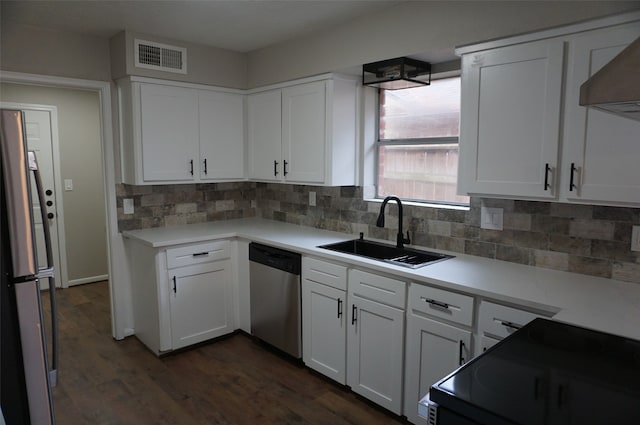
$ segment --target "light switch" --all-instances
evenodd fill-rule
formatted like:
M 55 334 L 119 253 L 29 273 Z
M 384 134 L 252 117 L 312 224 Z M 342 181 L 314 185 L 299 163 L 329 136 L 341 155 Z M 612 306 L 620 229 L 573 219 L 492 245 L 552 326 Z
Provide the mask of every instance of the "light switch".
M 126 214 L 134 214 L 134 200 L 131 198 L 124 198 L 123 201 L 123 213 Z
M 65 191 L 73 191 L 73 183 L 72 179 L 65 179 L 64 182 Z
M 309 206 L 316 206 L 316 192 L 314 191 L 310 191 L 309 194 Z
M 499 230 L 503 230 L 503 208 L 495 208 L 481 207 L 481 228 L 486 229 Z

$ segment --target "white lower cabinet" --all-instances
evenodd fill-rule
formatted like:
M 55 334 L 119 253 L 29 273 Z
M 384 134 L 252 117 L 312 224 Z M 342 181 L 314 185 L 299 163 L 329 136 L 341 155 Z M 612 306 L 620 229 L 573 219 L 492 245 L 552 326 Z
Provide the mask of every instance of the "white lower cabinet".
M 476 348 L 476 355 L 479 355 L 500 341 L 531 321 L 538 317 L 551 317 L 551 313 L 527 311 L 522 308 L 511 307 L 482 300 L 479 307 L 479 314 L 478 333 L 481 343 Z
M 135 336 L 157 355 L 229 333 L 235 331 L 234 306 L 234 284 L 233 261 L 231 242 L 227 240 L 220 240 L 161 248 L 157 248 L 129 239 L 126 244 L 128 255 L 136 260 L 131 262 L 132 287 L 134 307 Z
M 303 360 L 306 366 L 342 384 L 346 384 L 346 285 L 347 276 L 346 267 L 303 256 L 302 268 Z
M 473 298 L 466 295 L 445 291 L 418 284 L 411 284 L 409 288 L 408 301 L 407 328 L 404 412 L 410 422 L 417 424 L 428 424 L 427 420 L 418 415 L 418 401 L 429 392 L 430 386 L 453 371 L 468 360 L 471 353 L 471 329 L 473 313 Z M 448 323 L 441 319 L 461 324 Z
M 176 349 L 224 335 L 233 331 L 233 322 L 231 269 L 230 260 L 223 260 L 210 263 L 169 270 L 171 290 L 170 304 L 171 308 L 172 342 L 172 348 Z
M 347 384 L 355 392 L 398 415 L 402 414 L 403 358 L 404 348 L 404 323 L 405 283 L 400 281 L 357 270 L 349 270 L 348 306 L 347 317 Z

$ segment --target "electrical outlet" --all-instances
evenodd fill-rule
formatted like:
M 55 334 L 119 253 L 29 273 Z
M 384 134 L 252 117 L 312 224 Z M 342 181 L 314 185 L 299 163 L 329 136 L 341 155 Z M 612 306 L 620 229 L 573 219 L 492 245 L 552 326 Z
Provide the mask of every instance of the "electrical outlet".
M 631 247 L 631 251 L 640 251 L 640 225 L 637 225 L 632 227 L 632 236 Z
M 134 200 L 131 198 L 126 198 L 124 199 L 123 200 L 123 213 L 126 214 L 134 214 Z
M 481 228 L 486 229 L 499 230 L 503 230 L 503 208 L 495 208 L 481 207 Z
M 316 206 L 316 192 L 314 191 L 310 191 L 309 194 L 309 206 Z

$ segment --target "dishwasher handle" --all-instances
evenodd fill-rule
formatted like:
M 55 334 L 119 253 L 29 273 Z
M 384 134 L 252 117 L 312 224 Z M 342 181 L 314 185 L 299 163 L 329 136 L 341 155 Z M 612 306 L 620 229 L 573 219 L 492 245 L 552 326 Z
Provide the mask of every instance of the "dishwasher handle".
M 292 274 L 299 275 L 301 274 L 301 255 L 297 253 L 280 249 L 280 248 L 271 247 L 253 242 L 249 244 L 249 260 L 261 264 L 287 272 Z

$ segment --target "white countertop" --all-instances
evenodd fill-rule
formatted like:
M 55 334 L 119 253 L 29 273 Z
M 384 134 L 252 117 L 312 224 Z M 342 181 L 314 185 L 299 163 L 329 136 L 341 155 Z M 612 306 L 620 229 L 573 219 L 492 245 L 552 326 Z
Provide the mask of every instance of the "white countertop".
M 424 283 L 473 295 L 553 313 L 553 319 L 564 322 L 640 340 L 640 285 L 631 283 L 573 273 L 557 271 L 461 254 L 446 252 L 456 257 L 414 270 L 361 257 L 325 250 L 316 246 L 353 239 L 357 236 L 262 219 L 239 219 L 123 232 L 124 236 L 156 248 L 216 239 L 236 237 L 295 251 L 305 255 L 311 255 L 396 276 L 406 281 Z M 427 249 L 436 252 L 443 251 Z

